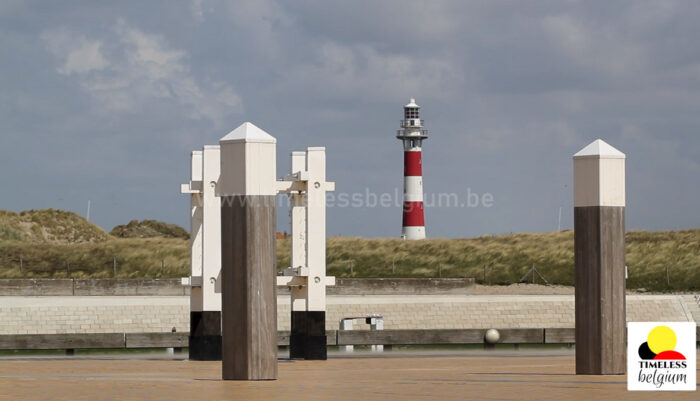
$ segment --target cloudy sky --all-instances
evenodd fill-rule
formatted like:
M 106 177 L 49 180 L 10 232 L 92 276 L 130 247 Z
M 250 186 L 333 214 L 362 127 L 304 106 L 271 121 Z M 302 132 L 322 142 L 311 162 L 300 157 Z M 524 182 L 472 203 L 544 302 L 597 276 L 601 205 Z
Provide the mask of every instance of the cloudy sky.
M 628 228 L 654 230 L 700 227 L 700 27 L 699 1 L 343 1 L 122 1 L 118 2 L 2 0 L 0 8 L 0 208 L 14 211 L 51 207 L 84 213 L 91 199 L 91 220 L 108 230 L 131 219 L 153 218 L 188 226 L 188 199 L 178 189 L 189 177 L 189 151 L 213 143 L 241 123 L 249 120 L 278 138 L 278 175 L 287 173 L 289 152 L 311 146 L 327 146 L 328 174 L 341 193 L 393 193 L 402 189 L 402 147 L 394 137 L 405 102 L 415 96 L 431 135 L 424 147 L 424 183 L 426 194 L 456 193 L 464 204 L 472 196 L 493 195 L 492 207 L 428 207 L 425 214 L 429 237 L 463 237 L 512 232 L 556 231 L 561 207 L 563 228 L 572 228 L 572 154 L 599 137 L 627 154 Z M 330 208 L 328 218 L 328 235 L 399 236 L 401 207 Z M 286 212 L 281 209 L 278 230 L 288 229 Z

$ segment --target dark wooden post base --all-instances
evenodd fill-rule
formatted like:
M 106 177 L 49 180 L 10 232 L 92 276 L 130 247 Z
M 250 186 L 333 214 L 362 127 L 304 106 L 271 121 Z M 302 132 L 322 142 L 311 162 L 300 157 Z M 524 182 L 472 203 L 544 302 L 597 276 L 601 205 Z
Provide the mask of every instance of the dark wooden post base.
M 625 301 L 625 208 L 613 206 L 574 207 L 575 243 L 575 299 L 576 373 L 595 375 L 624 374 L 626 369 L 626 324 Z
M 319 360 L 327 360 L 327 342 L 325 328 L 325 311 L 291 311 L 290 357 L 292 359 Z
M 217 311 L 194 311 L 190 313 L 189 360 L 206 361 L 217 361 L 222 359 L 221 346 L 222 348 L 221 329 L 221 312 Z
M 223 336 L 222 349 L 222 376 L 224 380 L 274 380 L 278 377 L 277 364 L 276 257 L 276 242 L 275 238 L 276 220 L 275 195 L 237 195 L 222 198 L 222 332 Z

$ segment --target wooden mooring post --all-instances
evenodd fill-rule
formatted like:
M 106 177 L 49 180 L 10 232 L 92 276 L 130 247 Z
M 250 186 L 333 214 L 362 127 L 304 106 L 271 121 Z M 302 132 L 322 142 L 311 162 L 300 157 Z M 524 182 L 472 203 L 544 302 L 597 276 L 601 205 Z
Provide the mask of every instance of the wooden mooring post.
M 625 374 L 626 363 L 625 264 L 625 155 L 602 140 L 598 139 L 574 155 L 574 223 L 575 245 L 575 308 L 576 374 Z
M 222 379 L 227 380 L 275 380 L 278 376 L 277 360 L 276 241 L 276 139 L 251 123 L 244 123 L 220 140 L 221 168 L 220 185 L 217 192 L 221 199 L 222 303 Z

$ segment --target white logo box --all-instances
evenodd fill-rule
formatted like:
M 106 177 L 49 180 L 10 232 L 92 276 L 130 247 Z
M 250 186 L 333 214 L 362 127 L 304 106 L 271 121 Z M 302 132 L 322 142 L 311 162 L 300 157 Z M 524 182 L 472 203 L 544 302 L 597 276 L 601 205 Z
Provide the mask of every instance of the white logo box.
M 628 391 L 696 391 L 696 323 L 692 322 L 627 322 L 628 335 L 627 342 L 627 367 Z M 640 357 L 639 350 L 641 345 L 648 342 L 650 331 L 664 325 L 667 329 L 663 328 L 659 329 L 654 333 L 669 333 L 669 329 L 676 336 L 676 343 L 674 349 L 668 349 L 670 343 L 667 335 L 657 336 L 652 336 L 652 347 L 642 350 L 646 359 Z M 652 359 L 656 353 L 660 355 L 661 351 L 674 351 L 683 355 L 685 360 L 678 359 L 677 354 L 670 352 L 663 355 L 661 357 L 668 355 L 671 359 L 662 360 Z M 652 348 L 660 352 L 655 352 L 650 349 Z

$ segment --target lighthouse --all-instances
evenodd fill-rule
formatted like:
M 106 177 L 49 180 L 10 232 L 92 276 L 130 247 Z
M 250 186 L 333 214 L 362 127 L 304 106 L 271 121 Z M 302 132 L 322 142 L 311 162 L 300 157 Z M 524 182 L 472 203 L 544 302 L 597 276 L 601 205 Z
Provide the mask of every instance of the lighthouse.
M 424 217 L 423 198 L 422 163 L 422 141 L 428 138 L 427 130 L 423 129 L 423 121 L 420 117 L 420 107 L 415 103 L 415 99 L 411 98 L 409 103 L 404 106 L 404 119 L 400 122 L 401 129 L 397 131 L 397 139 L 402 140 L 404 152 L 404 188 L 403 211 L 402 238 L 410 240 L 422 239 L 426 237 Z

